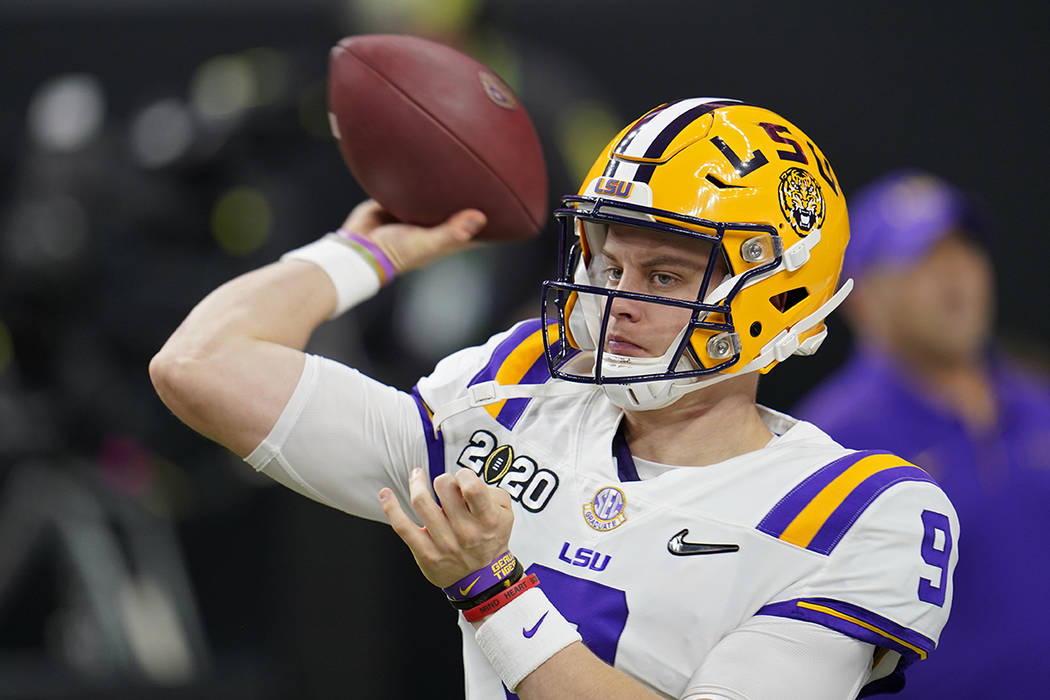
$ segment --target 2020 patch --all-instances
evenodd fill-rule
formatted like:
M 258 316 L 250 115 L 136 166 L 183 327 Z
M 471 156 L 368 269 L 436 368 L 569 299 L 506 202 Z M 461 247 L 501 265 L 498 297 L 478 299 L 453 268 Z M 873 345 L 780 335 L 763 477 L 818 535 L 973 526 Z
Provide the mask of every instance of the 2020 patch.
M 471 469 L 487 483 L 505 490 L 529 512 L 539 512 L 549 503 L 559 485 L 559 479 L 554 471 L 539 466 L 534 458 L 524 454 L 516 454 L 512 446 L 508 444 L 500 445 L 496 437 L 490 431 L 478 429 L 473 433 L 457 459 L 457 465 Z

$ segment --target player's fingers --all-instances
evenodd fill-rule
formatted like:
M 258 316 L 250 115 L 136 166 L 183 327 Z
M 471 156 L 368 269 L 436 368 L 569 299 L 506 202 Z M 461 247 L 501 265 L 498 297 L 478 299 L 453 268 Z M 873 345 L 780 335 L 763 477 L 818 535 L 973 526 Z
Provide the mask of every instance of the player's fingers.
M 435 492 L 450 524 L 461 540 L 473 518 L 464 500 L 457 481 L 453 474 L 444 473 L 435 478 L 433 483 Z
M 418 228 L 412 238 L 413 247 L 405 263 L 408 268 L 421 266 L 441 257 L 459 252 L 480 245 L 472 240 L 484 227 L 486 219 L 483 213 L 475 209 L 467 209 L 456 213 L 439 225 L 429 229 Z
M 419 517 L 423 525 L 429 532 L 431 538 L 436 545 L 446 550 L 454 546 L 455 539 L 446 515 L 442 509 L 435 501 L 430 492 L 427 477 L 421 468 L 414 468 L 411 473 L 409 479 L 409 493 L 411 505 Z
M 436 228 L 434 232 L 442 236 L 450 242 L 465 242 L 470 240 L 480 233 L 488 221 L 484 213 L 476 209 L 466 209 L 454 214 Z
M 456 472 L 455 477 L 464 501 L 467 507 L 473 515 L 487 525 L 492 525 L 499 516 L 501 510 L 510 508 L 510 498 L 508 493 L 502 489 L 489 487 L 472 470 L 466 469 L 461 469 Z
M 424 529 L 418 527 L 403 510 L 391 489 L 386 488 L 379 490 L 378 497 L 382 509 L 393 530 L 405 543 L 417 558 L 433 549 L 433 545 Z

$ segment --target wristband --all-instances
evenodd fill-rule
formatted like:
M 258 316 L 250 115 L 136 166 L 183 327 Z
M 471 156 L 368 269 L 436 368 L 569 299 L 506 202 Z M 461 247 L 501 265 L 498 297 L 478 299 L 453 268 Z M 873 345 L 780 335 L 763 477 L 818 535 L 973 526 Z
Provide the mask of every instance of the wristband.
M 462 611 L 467 622 L 475 622 L 495 612 L 529 589 L 539 585 L 539 579 L 535 574 L 531 574 L 510 587 L 498 593 L 475 607 Z
M 281 256 L 281 260 L 295 259 L 311 262 L 319 266 L 327 275 L 335 288 L 337 299 L 336 307 L 329 319 L 335 318 L 354 306 L 374 296 L 384 282 L 389 282 L 392 277 L 387 275 L 383 266 L 372 255 L 371 251 L 360 243 L 337 234 L 328 234 L 318 240 L 288 252 Z M 389 266 L 389 261 L 384 254 L 383 258 Z
M 381 286 L 388 284 L 397 276 L 397 269 L 381 248 L 366 238 L 341 228 L 329 235 L 345 242 L 356 250 L 372 264 L 380 279 Z
M 520 581 L 525 574 L 520 562 L 516 562 L 510 575 L 498 583 L 485 590 L 481 593 L 469 599 L 457 601 L 458 600 L 449 600 L 450 604 L 458 610 L 467 610 L 475 607 L 499 594 Z
M 548 600 L 539 586 L 526 590 L 482 622 L 475 633 L 475 639 L 493 668 L 510 691 L 514 692 L 521 681 L 544 662 L 569 645 L 582 639 L 575 629 Z
M 460 602 L 469 601 L 479 598 L 512 577 L 515 571 L 519 566 L 515 557 L 508 551 L 502 554 L 487 566 L 469 574 L 450 586 L 443 589 L 448 599 L 455 604 Z

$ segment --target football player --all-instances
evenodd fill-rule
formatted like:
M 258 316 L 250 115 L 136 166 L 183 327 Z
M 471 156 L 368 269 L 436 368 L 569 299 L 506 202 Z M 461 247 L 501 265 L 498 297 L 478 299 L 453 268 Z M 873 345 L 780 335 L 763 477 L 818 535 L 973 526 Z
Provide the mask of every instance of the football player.
M 932 653 L 950 608 L 960 529 L 952 505 L 925 471 L 890 453 L 844 449 L 814 426 L 755 404 L 758 376 L 794 354 L 813 354 L 827 333 L 823 320 L 848 293 L 852 282 L 837 285 L 849 231 L 844 197 L 829 162 L 805 132 L 773 112 L 733 100 L 696 98 L 660 105 L 627 126 L 600 154 L 578 193 L 563 199 L 557 275 L 544 284 L 541 315 L 445 359 L 408 394 L 385 386 L 335 361 L 301 352 L 316 326 L 369 297 L 398 273 L 470 245 L 485 216 L 467 209 L 430 231 L 386 220 L 374 201 L 357 206 L 340 230 L 220 287 L 195 308 L 150 365 L 160 398 L 188 425 L 237 452 L 256 468 L 296 491 L 349 513 L 390 523 L 412 551 L 424 575 L 459 609 L 468 698 L 582 698 L 847 698 L 900 686 L 906 666 Z

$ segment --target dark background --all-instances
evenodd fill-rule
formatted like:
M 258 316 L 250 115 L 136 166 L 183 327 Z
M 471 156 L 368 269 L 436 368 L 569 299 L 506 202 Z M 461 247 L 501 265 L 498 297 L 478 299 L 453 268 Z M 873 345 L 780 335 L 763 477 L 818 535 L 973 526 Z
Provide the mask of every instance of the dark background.
M 0 645 L 0 697 L 455 697 L 463 692 L 454 614 L 417 572 L 406 550 L 384 525 L 360 522 L 268 484 L 238 459 L 183 427 L 155 398 L 145 372 L 149 359 L 196 301 L 220 283 L 334 229 L 361 195 L 324 128 L 324 85 L 328 48 L 343 36 L 376 29 L 335 0 L 266 1 L 0 0 L 0 552 Z M 1049 330 L 1044 166 L 1049 158 L 1045 3 L 670 2 L 505 0 L 478 7 L 467 26 L 440 34 L 492 65 L 519 91 L 544 140 L 551 176 L 551 204 L 583 175 L 572 136 L 594 140 L 592 154 L 628 120 L 666 100 L 701 95 L 734 97 L 774 109 L 806 130 L 830 158 L 847 195 L 886 170 L 907 166 L 927 169 L 983 196 L 995 217 L 993 258 L 999 272 L 1000 336 L 1017 355 L 1044 368 Z M 406 389 L 452 347 L 481 341 L 538 304 L 539 281 L 550 273 L 554 236 L 550 226 L 538 240 L 468 257 L 472 286 L 446 286 L 450 272 L 410 276 L 319 333 L 312 348 Z M 59 535 L 71 509 L 48 484 L 67 484 L 99 505 L 101 528 L 112 535 L 133 576 L 151 572 L 136 551 L 135 532 L 166 532 L 189 586 L 180 609 L 191 641 L 192 670 L 172 679 L 76 653 L 99 643 L 90 623 L 71 624 L 83 608 L 73 547 Z M 182 155 L 160 166 L 144 164 L 128 141 L 144 110 L 164 99 L 190 104 L 204 65 L 217 56 L 255 60 L 273 93 L 218 121 L 195 118 L 192 138 Z M 50 80 L 70 74 L 89 76 L 105 97 L 104 119 L 96 135 L 74 148 L 46 148 L 31 136 L 32 106 Z M 795 358 L 763 380 L 760 399 L 783 411 L 840 362 L 848 346 L 848 331 L 833 318 L 831 338 L 817 358 Z M 238 187 L 261 197 L 270 215 L 264 239 L 231 252 L 221 246 L 215 207 Z M 428 295 L 441 299 L 439 319 L 460 330 L 442 342 L 421 345 L 411 333 L 410 310 Z M 24 523 L 26 502 L 37 505 L 40 534 Z

